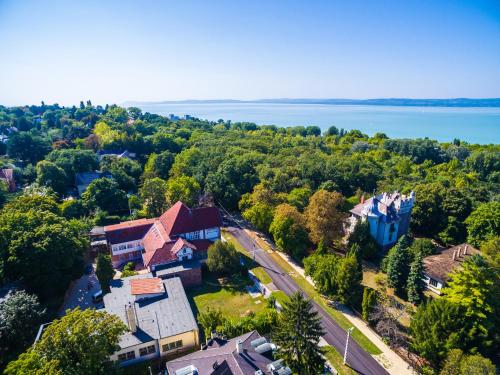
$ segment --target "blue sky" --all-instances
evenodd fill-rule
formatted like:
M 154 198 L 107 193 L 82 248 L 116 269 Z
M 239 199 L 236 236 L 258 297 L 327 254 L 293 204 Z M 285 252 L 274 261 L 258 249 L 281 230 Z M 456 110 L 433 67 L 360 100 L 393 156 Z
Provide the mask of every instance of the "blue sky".
M 120 103 L 127 100 L 174 100 L 178 99 L 335 98 L 411 97 L 415 98 L 480 97 L 500 97 L 500 1 L 422 1 L 287 1 L 283 0 L 221 1 L 36 1 L 0 0 L 0 104 L 15 105 L 40 102 L 70 104 L 89 99 L 96 103 Z

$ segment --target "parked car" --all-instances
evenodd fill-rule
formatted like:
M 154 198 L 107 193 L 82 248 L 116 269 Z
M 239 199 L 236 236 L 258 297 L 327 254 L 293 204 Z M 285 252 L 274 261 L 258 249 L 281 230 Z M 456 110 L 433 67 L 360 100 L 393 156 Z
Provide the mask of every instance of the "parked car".
M 100 290 L 92 295 L 92 302 L 95 303 L 99 303 L 103 301 L 103 294 L 102 290 Z

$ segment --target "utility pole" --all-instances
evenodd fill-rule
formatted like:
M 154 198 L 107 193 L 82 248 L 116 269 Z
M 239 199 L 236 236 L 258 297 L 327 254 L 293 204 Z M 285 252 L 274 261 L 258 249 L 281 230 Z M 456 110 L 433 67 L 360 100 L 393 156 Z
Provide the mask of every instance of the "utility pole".
M 347 335 L 345 348 L 343 362 L 344 366 L 346 363 L 348 349 L 349 339 L 350 335 L 354 328 L 355 327 L 352 327 L 347 330 Z

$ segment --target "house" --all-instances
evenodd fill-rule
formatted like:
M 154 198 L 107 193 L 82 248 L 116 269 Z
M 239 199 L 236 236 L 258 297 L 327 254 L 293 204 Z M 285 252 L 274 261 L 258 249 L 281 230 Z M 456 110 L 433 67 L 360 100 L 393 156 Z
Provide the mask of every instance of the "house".
M 274 361 L 273 356 L 276 346 L 269 342 L 256 331 L 253 331 L 229 340 L 227 340 L 217 337 L 210 339 L 206 347 L 201 350 L 170 361 L 166 365 L 168 375 L 257 375 L 270 374 L 291 375 L 292 371 L 284 365 L 282 360 Z
M 105 156 L 110 156 L 118 158 L 124 158 L 133 159 L 136 157 L 136 153 L 130 152 L 127 150 L 123 151 L 113 150 L 99 150 L 97 153 L 100 162 Z
M 396 191 L 393 193 L 382 193 L 374 196 L 365 201 L 363 196 L 360 203 L 350 210 L 352 215 L 350 219 L 350 230 L 353 230 L 355 224 L 360 220 L 368 220 L 370 227 L 370 231 L 371 235 L 382 248 L 387 249 L 394 245 L 401 236 L 407 233 L 409 226 L 411 216 L 411 212 L 415 202 L 415 193 L 412 191 L 409 196 L 403 195 Z
M 129 261 L 135 261 L 142 260 L 144 266 L 154 273 L 159 272 L 165 278 L 175 276 L 180 276 L 187 287 L 201 282 L 201 263 L 207 256 L 208 247 L 215 241 L 220 239 L 220 229 L 223 220 L 217 207 L 203 207 L 191 209 L 181 202 L 177 202 L 160 217 L 152 219 L 141 219 L 108 226 L 104 228 L 110 249 L 113 264 L 116 268 Z
M 119 342 L 120 349 L 111 356 L 111 360 L 119 362 L 123 366 L 162 356 L 170 358 L 195 350 L 199 348 L 199 330 L 180 279 L 176 277 L 164 280 L 154 277 L 150 274 L 144 274 L 111 281 L 110 292 L 104 296 L 104 309 L 109 313 L 117 316 L 128 326 L 129 331 L 121 336 Z
M 8 168 L 4 169 L 0 169 L 0 180 L 4 182 L 6 184 L 8 193 L 9 192 L 15 192 L 16 190 L 16 184 L 14 174 L 14 170 L 11 168 Z
M 444 250 L 437 254 L 426 257 L 423 259 L 424 271 L 424 281 L 427 289 L 437 294 L 441 294 L 441 289 L 445 286 L 446 282 L 450 279 L 449 275 L 461 267 L 461 265 L 470 255 L 480 254 L 480 251 L 467 244 L 462 244 Z
M 79 197 L 85 191 L 92 181 L 93 181 L 100 178 L 112 178 L 112 177 L 111 173 L 107 172 L 102 172 L 96 171 L 94 172 L 81 172 L 76 174 L 75 184 L 77 188 Z

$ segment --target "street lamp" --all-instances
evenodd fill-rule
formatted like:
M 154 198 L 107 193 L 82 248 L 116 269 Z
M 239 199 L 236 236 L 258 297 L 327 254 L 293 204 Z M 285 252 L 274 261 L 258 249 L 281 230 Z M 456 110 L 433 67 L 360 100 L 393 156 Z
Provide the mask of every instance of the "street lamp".
M 345 348 L 343 362 L 344 366 L 346 363 L 347 355 L 349 340 L 350 335 L 354 328 L 355 327 L 352 327 L 347 330 L 347 335 Z

